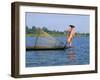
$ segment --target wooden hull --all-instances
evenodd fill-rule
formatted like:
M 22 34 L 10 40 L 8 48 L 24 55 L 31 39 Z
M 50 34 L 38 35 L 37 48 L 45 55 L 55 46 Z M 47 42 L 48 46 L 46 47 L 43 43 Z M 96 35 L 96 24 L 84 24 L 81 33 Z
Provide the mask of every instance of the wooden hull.
M 36 47 L 32 46 L 26 46 L 26 51 L 39 50 L 63 50 L 67 48 L 61 47 L 46 47 L 40 46 Z

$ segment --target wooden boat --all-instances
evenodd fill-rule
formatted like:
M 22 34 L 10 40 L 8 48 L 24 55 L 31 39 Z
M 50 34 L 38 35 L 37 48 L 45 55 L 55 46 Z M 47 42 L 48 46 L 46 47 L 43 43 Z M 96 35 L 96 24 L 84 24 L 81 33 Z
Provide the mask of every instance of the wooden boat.
M 45 46 L 34 46 L 36 47 L 32 46 L 26 46 L 26 51 L 37 50 L 62 50 L 70 48 L 68 47 L 63 47 L 59 46 L 61 47 L 53 46 L 55 47 L 51 47 L 47 46 L 49 47 Z

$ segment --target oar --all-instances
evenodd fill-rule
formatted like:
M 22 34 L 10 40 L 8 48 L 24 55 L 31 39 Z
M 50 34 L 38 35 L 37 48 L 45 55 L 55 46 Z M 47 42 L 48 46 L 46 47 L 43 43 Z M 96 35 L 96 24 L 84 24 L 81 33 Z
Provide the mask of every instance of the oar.
M 67 40 L 64 47 L 65 48 L 66 48 Z

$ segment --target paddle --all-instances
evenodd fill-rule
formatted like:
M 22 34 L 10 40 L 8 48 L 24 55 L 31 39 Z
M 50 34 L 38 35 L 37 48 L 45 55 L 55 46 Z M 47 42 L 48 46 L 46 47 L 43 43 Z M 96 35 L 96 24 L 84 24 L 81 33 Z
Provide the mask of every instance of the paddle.
M 66 48 L 67 40 L 64 47 L 65 48 Z

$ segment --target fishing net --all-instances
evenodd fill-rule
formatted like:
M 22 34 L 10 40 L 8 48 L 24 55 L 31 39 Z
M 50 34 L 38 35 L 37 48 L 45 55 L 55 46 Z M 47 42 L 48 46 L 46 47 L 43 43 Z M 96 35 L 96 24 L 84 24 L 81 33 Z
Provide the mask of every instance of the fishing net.
M 35 43 L 34 48 L 41 49 L 42 48 L 46 48 L 44 49 L 49 48 L 63 48 L 64 47 L 64 43 L 55 37 L 52 36 L 46 32 L 39 28 L 38 30 L 37 30 Z

